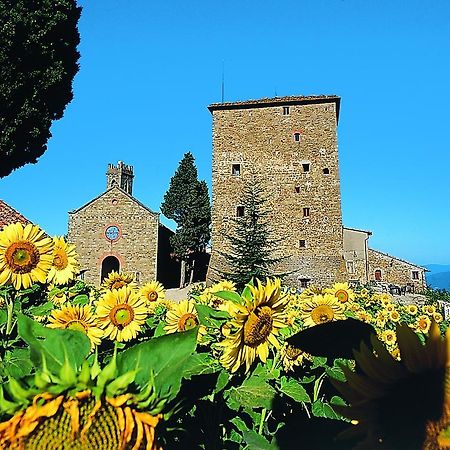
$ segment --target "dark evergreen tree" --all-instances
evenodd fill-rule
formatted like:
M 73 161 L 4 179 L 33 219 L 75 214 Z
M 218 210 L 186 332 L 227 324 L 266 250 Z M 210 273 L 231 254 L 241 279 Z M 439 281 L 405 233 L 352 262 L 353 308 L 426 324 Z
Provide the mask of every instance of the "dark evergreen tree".
M 177 229 L 171 240 L 175 255 L 181 260 L 180 288 L 185 285 L 186 272 L 189 271 L 189 283 L 193 278 L 195 263 L 199 254 L 205 252 L 210 238 L 211 210 L 208 189 L 205 181 L 199 181 L 193 155 L 189 151 L 184 156 L 170 182 L 169 190 L 165 193 L 161 207 L 161 211 L 167 218 L 172 219 L 177 223 Z
M 280 239 L 273 239 L 268 217 L 269 212 L 266 206 L 267 198 L 263 188 L 258 181 L 253 180 L 245 185 L 240 203 L 239 217 L 234 218 L 234 229 L 232 233 L 226 236 L 229 242 L 230 248 L 230 253 L 222 253 L 230 268 L 229 272 L 221 273 L 235 283 L 238 289 L 242 289 L 252 278 L 262 279 L 273 276 L 283 276 L 283 274 L 274 274 L 274 266 L 285 258 L 274 257 L 275 251 Z
M 0 177 L 6 176 L 15 169 L 29 163 L 33 163 L 47 150 L 47 141 L 51 137 L 50 128 L 52 121 L 62 118 L 66 105 L 72 100 L 72 81 L 78 70 L 79 53 L 76 48 L 80 41 L 77 25 L 82 9 L 76 5 L 76 0 L 1 0 L 0 6 Z

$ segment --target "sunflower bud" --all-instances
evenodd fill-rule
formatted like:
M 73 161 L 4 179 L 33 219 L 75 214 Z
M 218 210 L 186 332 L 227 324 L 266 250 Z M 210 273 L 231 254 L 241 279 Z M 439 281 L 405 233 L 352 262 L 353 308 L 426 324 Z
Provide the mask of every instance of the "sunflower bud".
M 21 386 L 21 384 L 13 378 L 9 378 L 8 385 L 7 383 L 8 390 L 11 395 L 16 402 L 23 404 L 27 404 L 29 400 L 29 398 L 32 394 Z
M 138 371 L 134 370 L 123 374 L 107 385 L 106 390 L 107 396 L 111 397 L 122 394 L 127 388 L 134 380 Z

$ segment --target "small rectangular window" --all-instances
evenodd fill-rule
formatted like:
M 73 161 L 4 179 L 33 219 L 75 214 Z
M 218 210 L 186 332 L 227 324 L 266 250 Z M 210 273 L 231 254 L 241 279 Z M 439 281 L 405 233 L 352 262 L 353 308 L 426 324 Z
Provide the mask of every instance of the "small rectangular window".
M 243 217 L 244 215 L 245 209 L 244 211 L 244 206 L 237 206 L 236 211 L 236 217 Z
M 347 272 L 351 274 L 353 274 L 355 272 L 354 267 L 354 262 L 352 261 L 347 261 L 346 265 L 347 267 Z
M 301 191 L 301 187 L 300 186 L 296 186 L 295 188 L 295 192 L 298 193 L 302 192 Z
M 329 168 L 323 168 L 323 174 L 328 175 L 330 174 Z
M 290 108 L 288 106 L 284 106 L 283 109 L 283 115 L 289 115 L 290 113 Z
M 307 288 L 308 286 L 308 282 L 309 284 L 310 279 L 303 278 L 299 280 L 300 282 L 300 287 L 303 288 Z
M 301 138 L 301 134 L 299 132 L 295 132 L 294 134 L 293 132 L 293 137 L 295 142 L 300 142 Z
M 412 279 L 414 280 L 418 280 L 419 278 L 419 272 L 417 271 L 412 271 Z
M 299 247 L 302 248 L 306 248 L 306 240 L 301 239 L 303 240 L 299 240 Z
M 303 171 L 304 172 L 309 172 L 310 170 L 310 164 L 308 163 L 304 163 L 303 165 L 302 163 Z
M 240 176 L 241 174 L 241 165 L 239 164 L 232 164 L 232 175 L 235 176 Z
M 303 207 L 303 217 L 309 217 L 310 215 L 310 209 L 309 207 L 305 207 L 304 209 Z

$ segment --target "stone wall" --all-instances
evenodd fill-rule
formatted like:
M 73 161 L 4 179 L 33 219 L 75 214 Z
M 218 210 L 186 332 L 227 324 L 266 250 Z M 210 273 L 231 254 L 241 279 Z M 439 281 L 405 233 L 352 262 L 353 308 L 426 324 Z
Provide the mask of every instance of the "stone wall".
M 376 280 L 375 271 L 381 271 L 381 281 L 386 283 L 395 284 L 400 286 L 413 285 L 418 293 L 419 292 L 426 287 L 425 273 L 425 269 L 419 266 L 407 262 L 384 253 L 369 248 L 369 280 L 372 281 Z
M 126 272 L 135 272 L 140 282 L 155 280 L 157 272 L 157 254 L 159 214 L 151 211 L 141 204 L 135 199 L 117 187 L 113 187 L 98 197 L 74 212 L 69 213 L 68 241 L 76 245 L 82 271 L 86 270 L 84 278 L 86 282 L 99 285 L 101 281 L 102 262 L 108 256 L 115 256 L 120 261 L 120 270 Z M 105 231 L 109 225 L 115 225 L 120 229 L 119 237 L 113 241 L 106 238 Z
M 372 232 L 361 230 L 359 230 L 343 227 L 343 235 L 344 257 L 346 265 L 346 270 L 348 274 L 348 279 L 365 285 L 369 280 L 368 275 L 368 240 Z
M 337 138 L 336 132 L 339 98 L 333 97 L 298 97 L 278 98 L 261 101 L 210 105 L 213 116 L 212 224 L 212 255 L 208 277 L 212 280 L 217 277 L 217 268 L 221 266 L 220 252 L 227 252 L 229 243 L 225 236 L 232 231 L 233 223 L 230 219 L 236 215 L 244 183 L 254 178 L 260 180 L 269 197 L 267 202 L 274 239 L 281 239 L 278 256 L 287 256 L 278 271 L 289 272 L 289 283 L 300 286 L 302 279 L 308 279 L 316 284 L 328 284 L 343 276 L 343 244 Z

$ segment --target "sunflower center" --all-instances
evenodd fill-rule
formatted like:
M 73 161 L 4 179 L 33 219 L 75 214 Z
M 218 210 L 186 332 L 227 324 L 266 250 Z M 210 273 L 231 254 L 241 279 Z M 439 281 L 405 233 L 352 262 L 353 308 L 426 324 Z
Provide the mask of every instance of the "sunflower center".
M 319 305 L 312 310 L 311 315 L 312 320 L 317 324 L 328 322 L 332 321 L 332 320 L 334 316 L 334 312 L 332 308 L 328 305 Z
M 250 314 L 244 326 L 244 344 L 253 347 L 255 347 L 266 341 L 272 330 L 273 321 L 272 314 L 272 309 L 268 306 L 262 306 Z
M 80 331 L 86 334 L 86 327 L 80 322 L 81 321 L 76 320 L 68 322 L 65 328 L 68 329 L 73 330 Z
M 152 302 L 157 300 L 158 298 L 158 293 L 155 291 L 151 291 L 148 296 L 149 301 L 153 301 Z
M 197 318 L 194 314 L 190 313 L 187 313 L 180 317 L 180 318 L 178 322 L 178 327 L 180 331 L 186 331 L 196 327 L 199 323 Z
M 118 281 L 114 281 L 111 286 L 111 289 L 117 289 L 117 290 L 126 285 L 126 282 L 122 280 L 116 280 Z
M 122 304 L 114 306 L 111 311 L 109 315 L 111 321 L 117 328 L 122 329 L 124 328 L 132 322 L 134 318 L 134 312 L 132 307 L 127 304 Z
M 349 297 L 348 292 L 345 290 L 338 290 L 337 292 L 336 290 L 335 297 L 342 303 L 344 303 L 348 301 Z
M 67 254 L 62 250 L 58 250 L 54 256 L 53 262 L 53 266 L 58 270 L 62 270 L 66 268 L 68 265 L 68 261 Z
M 5 255 L 6 262 L 12 272 L 21 274 L 30 272 L 38 265 L 40 258 L 39 252 L 36 246 L 30 242 L 26 241 L 19 241 L 11 244 L 6 250 Z

